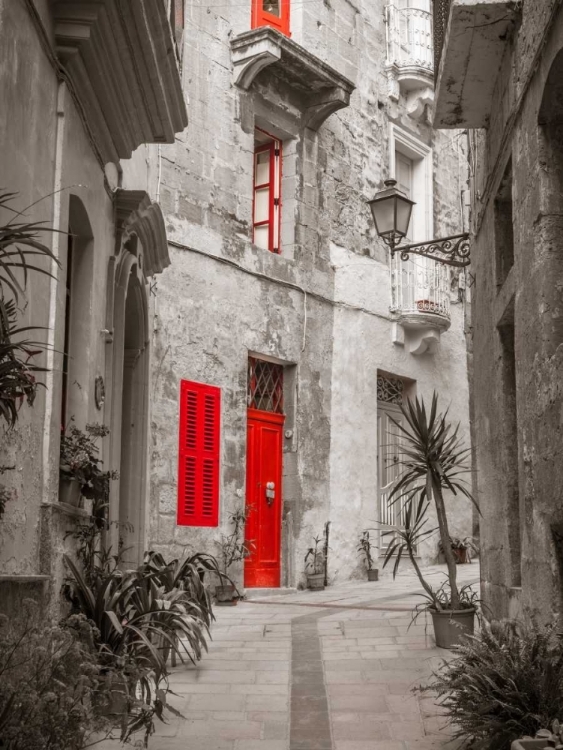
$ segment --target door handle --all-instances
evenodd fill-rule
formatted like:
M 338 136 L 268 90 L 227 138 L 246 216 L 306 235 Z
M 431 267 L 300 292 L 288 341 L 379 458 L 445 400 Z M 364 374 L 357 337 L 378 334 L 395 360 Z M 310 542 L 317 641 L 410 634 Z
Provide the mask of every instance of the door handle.
M 268 506 L 270 506 L 273 504 L 275 497 L 275 482 L 267 482 L 266 485 L 265 495 Z

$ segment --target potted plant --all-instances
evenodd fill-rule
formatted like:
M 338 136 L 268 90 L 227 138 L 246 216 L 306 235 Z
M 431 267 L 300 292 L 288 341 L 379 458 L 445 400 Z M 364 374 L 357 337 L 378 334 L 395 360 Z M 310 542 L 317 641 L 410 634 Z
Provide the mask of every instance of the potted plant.
M 477 554 L 478 550 L 471 537 L 466 537 L 462 539 L 455 537 L 450 537 L 450 546 L 455 558 L 456 564 L 462 564 L 471 563 L 471 549 Z M 441 540 L 439 542 L 439 550 L 443 555 L 443 548 Z
M 228 575 L 228 571 L 233 564 L 243 561 L 252 553 L 253 541 L 245 540 L 245 528 L 250 509 L 239 507 L 233 512 L 229 513 L 229 521 L 232 527 L 231 534 L 221 534 L 220 539 L 216 542 L 219 552 L 220 571 L 221 583 L 215 587 L 215 594 L 218 604 L 225 605 L 236 605 L 239 594 L 236 586 Z
M 109 434 L 109 429 L 103 425 L 97 424 L 86 424 L 85 432 L 74 426 L 72 418 L 71 423 L 67 430 L 61 435 L 60 458 L 60 478 L 59 501 L 78 507 L 82 497 L 92 500 L 94 506 L 98 509 L 109 501 L 110 480 L 118 479 L 118 472 L 102 471 L 102 461 L 99 457 L 99 450 L 96 443 L 97 439 L 105 437 Z
M 357 550 L 363 555 L 367 571 L 368 581 L 377 581 L 379 570 L 373 567 L 374 558 L 373 557 L 372 551 L 375 546 L 371 541 L 369 530 L 365 530 L 361 533 Z
M 324 540 L 318 536 L 314 538 L 314 546 L 309 548 L 304 559 L 305 565 L 305 570 L 308 588 L 312 590 L 324 590 L 325 586 L 325 554 L 322 546 L 319 548 L 320 545 L 324 545 Z
M 404 526 L 393 526 L 394 538 L 385 555 L 384 568 L 396 554 L 393 576 L 397 571 L 403 554 L 407 554 L 425 592 L 426 603 L 424 608 L 429 610 L 432 616 L 437 646 L 447 648 L 459 644 L 465 634 L 473 634 L 476 609 L 476 595 L 468 586 L 460 590 L 457 585 L 456 561 L 451 546 L 444 495 L 444 491 L 461 494 L 477 506 L 461 475 L 470 470 L 466 462 L 469 449 L 463 448 L 458 433 L 459 425 L 454 429 L 447 419 L 447 412 L 438 415 L 438 397 L 434 392 L 429 414 L 423 400 L 408 401 L 401 409 L 406 424 L 393 420 L 400 433 L 403 445 L 399 463 L 402 469 L 396 484 L 389 496 L 389 501 L 402 503 Z M 416 558 L 417 545 L 437 530 L 426 528 L 428 509 L 432 503 L 435 507 L 438 523 L 438 530 L 447 566 L 447 583 L 437 590 L 433 589 L 423 576 Z

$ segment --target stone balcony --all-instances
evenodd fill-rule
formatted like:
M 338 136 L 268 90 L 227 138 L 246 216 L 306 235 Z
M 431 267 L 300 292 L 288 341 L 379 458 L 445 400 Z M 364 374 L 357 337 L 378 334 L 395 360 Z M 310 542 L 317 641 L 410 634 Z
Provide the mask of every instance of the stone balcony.
M 447 267 L 433 260 L 415 256 L 407 261 L 402 261 L 398 255 L 391 261 L 391 276 L 392 298 L 391 311 L 399 328 L 395 336 L 395 343 L 406 345 L 410 354 L 434 353 L 439 345 L 441 334 L 449 329 L 451 324 L 450 311 L 450 286 L 449 271 Z
M 129 158 L 134 150 L 143 143 L 172 143 L 176 134 L 187 126 L 187 114 L 183 95 L 175 41 L 164 3 L 153 0 L 99 0 L 95 3 L 84 0 L 51 0 L 55 40 L 55 51 L 69 81 L 104 164 Z
M 436 128 L 479 128 L 488 126 L 497 76 L 508 40 L 518 17 L 518 3 L 514 0 L 434 0 L 434 27 L 439 65 L 437 70 L 434 123 Z
M 332 113 L 349 105 L 351 94 L 355 87 L 353 83 L 333 68 L 278 31 L 267 26 L 242 33 L 231 41 L 232 58 L 236 85 L 243 90 L 250 90 L 255 81 L 266 67 L 269 75 L 290 86 L 299 96 L 302 103 L 303 125 L 316 131 Z

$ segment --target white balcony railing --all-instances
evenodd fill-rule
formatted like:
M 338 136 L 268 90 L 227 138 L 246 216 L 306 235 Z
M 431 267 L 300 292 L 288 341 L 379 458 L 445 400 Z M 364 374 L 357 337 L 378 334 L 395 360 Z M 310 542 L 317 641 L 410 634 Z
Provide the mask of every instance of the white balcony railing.
M 402 261 L 398 253 L 391 262 L 392 311 L 398 315 L 399 322 L 404 321 L 409 322 L 414 325 L 421 325 L 425 322 L 434 321 L 439 328 L 449 328 L 450 316 L 450 283 L 448 267 L 433 260 L 420 257 L 414 257 L 407 261 Z
M 402 8 L 390 3 L 386 8 L 387 48 L 388 64 L 403 67 L 410 67 L 421 68 L 429 72 L 433 72 L 432 14 L 425 10 L 413 7 Z

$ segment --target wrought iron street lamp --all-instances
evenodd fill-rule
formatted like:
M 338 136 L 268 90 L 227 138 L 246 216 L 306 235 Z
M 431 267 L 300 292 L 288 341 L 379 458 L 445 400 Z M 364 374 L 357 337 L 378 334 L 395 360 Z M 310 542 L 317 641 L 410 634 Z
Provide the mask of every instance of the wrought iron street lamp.
M 396 180 L 390 179 L 385 181 L 386 189 L 377 193 L 369 203 L 372 213 L 377 233 L 390 248 L 392 257 L 398 251 L 403 261 L 408 260 L 411 254 L 415 254 L 433 259 L 446 265 L 457 267 L 464 267 L 470 264 L 470 249 L 469 234 L 465 233 L 419 243 L 400 245 L 400 243 L 407 234 L 412 212 L 412 208 L 415 203 L 396 187 Z

